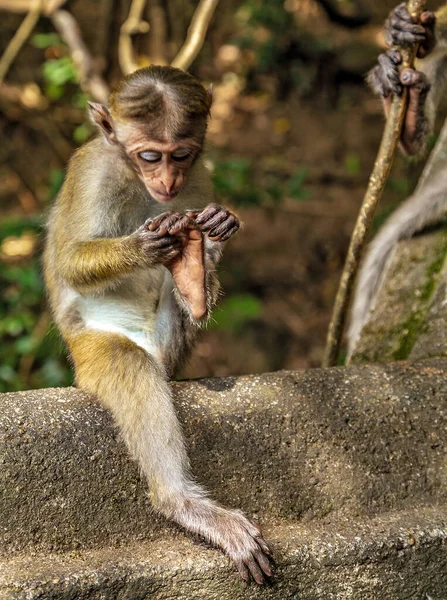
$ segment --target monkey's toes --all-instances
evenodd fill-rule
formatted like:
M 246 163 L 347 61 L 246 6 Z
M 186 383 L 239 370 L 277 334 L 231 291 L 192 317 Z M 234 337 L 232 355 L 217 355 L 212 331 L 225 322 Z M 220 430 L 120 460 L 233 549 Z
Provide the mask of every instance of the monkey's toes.
M 243 580 L 248 582 L 251 576 L 258 585 L 263 585 L 266 581 L 266 577 L 269 578 L 273 576 L 273 566 L 271 563 L 271 557 L 268 557 L 262 550 L 260 546 L 242 557 L 238 557 L 233 559 L 240 575 Z

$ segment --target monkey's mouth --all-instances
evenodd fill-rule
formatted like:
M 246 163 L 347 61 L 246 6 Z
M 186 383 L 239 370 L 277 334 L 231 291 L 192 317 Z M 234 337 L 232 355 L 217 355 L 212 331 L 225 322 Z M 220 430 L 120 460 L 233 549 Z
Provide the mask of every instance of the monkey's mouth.
M 156 200 L 163 202 L 168 202 L 172 200 L 179 194 L 180 190 L 174 191 L 169 193 L 156 191 L 157 190 L 152 190 L 152 194 L 153 194 Z

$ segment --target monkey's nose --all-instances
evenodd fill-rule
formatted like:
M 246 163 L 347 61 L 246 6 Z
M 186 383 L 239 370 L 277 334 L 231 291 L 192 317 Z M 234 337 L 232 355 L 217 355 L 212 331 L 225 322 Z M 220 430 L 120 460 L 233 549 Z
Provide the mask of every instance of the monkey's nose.
M 176 180 L 174 179 L 170 179 L 168 180 L 161 181 L 161 182 L 165 189 L 167 194 L 170 194 L 175 186 Z

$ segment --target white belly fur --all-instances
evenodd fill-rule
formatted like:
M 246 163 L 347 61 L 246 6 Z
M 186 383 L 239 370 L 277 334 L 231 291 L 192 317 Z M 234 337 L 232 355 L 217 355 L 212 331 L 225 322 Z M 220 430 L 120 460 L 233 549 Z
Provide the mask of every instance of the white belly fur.
M 77 297 L 77 302 L 83 322 L 86 328 L 120 334 L 131 340 L 159 361 L 163 361 L 163 344 L 165 336 L 160 334 L 160 327 L 169 337 L 169 330 L 164 322 L 166 318 L 166 308 L 163 304 L 171 304 L 173 300 L 173 284 L 171 274 L 166 270 L 164 275 L 151 290 L 147 285 L 156 283 L 153 279 L 149 282 L 139 281 L 137 286 L 132 286 L 134 294 L 126 294 L 126 298 L 119 294 L 112 293 L 102 296 Z

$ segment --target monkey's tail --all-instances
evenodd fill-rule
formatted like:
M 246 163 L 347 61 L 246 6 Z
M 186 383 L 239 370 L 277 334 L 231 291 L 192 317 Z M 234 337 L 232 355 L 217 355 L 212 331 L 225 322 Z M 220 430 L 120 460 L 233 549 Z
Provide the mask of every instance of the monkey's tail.
M 410 238 L 415 234 L 426 228 L 437 224 L 446 217 L 447 195 L 442 182 L 437 176 L 430 184 L 425 185 L 406 201 L 392 214 L 371 244 L 360 270 L 350 316 L 350 322 L 347 334 L 348 341 L 347 362 L 351 358 L 360 337 L 362 329 L 368 320 L 370 313 L 374 309 L 379 289 L 391 262 L 391 259 L 399 241 Z

